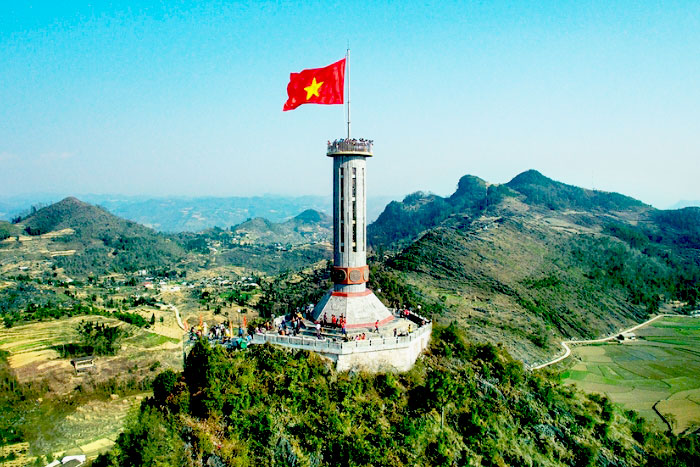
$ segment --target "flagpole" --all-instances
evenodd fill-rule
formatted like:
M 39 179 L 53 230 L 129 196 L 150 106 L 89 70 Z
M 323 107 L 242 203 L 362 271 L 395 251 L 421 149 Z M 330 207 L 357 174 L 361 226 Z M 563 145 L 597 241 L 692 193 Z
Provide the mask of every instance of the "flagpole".
M 350 139 L 350 130 L 351 126 L 350 113 L 350 77 L 349 54 L 349 50 L 350 52 L 349 45 L 346 51 L 346 68 L 347 100 L 347 138 Z

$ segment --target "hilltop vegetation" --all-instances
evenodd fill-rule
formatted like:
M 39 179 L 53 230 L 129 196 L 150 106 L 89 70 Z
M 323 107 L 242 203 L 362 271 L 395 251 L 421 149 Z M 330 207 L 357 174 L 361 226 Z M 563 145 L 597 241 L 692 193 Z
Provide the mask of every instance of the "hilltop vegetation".
M 493 345 L 469 343 L 456 325 L 436 330 L 430 350 L 411 372 L 400 374 L 335 373 L 323 359 L 304 351 L 293 352 L 266 345 L 253 347 L 247 352 L 231 353 L 199 341 L 189 355 L 183 373 L 163 372 L 154 381 L 154 393 L 118 439 L 115 449 L 93 462 L 93 467 L 133 465 L 193 465 L 241 466 L 266 465 L 331 466 L 441 466 L 463 465 L 484 466 L 521 465 L 560 466 L 692 466 L 700 462 L 698 436 L 680 438 L 651 431 L 644 421 L 631 412 L 622 412 L 602 396 L 585 396 L 559 384 L 548 376 L 524 372 L 521 364 Z
M 55 250 L 75 250 L 75 254 L 55 256 L 54 262 L 71 274 L 102 273 L 109 271 L 133 271 L 143 268 L 159 268 L 171 266 L 184 256 L 184 251 L 179 245 L 167 238 L 139 224 L 121 219 L 100 208 L 80 201 L 75 198 L 67 198 L 59 202 L 41 209 L 20 220 L 17 226 L 23 229 L 27 235 L 37 237 L 54 232 L 71 229 L 53 239 Z
M 552 210 L 562 210 L 566 209 L 583 210 L 602 212 L 611 211 L 619 211 L 645 207 L 643 203 L 630 197 L 615 193 L 597 191 L 584 189 L 555 181 L 534 170 L 529 170 L 518 175 L 506 184 L 507 187 L 525 196 L 525 203 L 532 205 L 540 205 Z
M 0 240 L 5 240 L 3 239 L 9 238 L 13 236 L 17 236 L 22 234 L 22 230 L 17 226 L 8 222 L 4 221 L 0 221 Z
M 527 171 L 503 185 L 490 185 L 474 176 L 462 177 L 454 194 L 448 198 L 419 193 L 409 196 L 401 203 L 392 203 L 368 230 L 368 236 L 374 247 L 388 257 L 387 268 L 400 276 L 422 295 L 445 303 L 443 318 L 460 320 L 472 338 L 504 343 L 514 355 L 530 363 L 546 354 L 553 340 L 560 337 L 591 337 L 612 332 L 632 322 L 640 321 L 676 299 L 691 309 L 698 303 L 700 278 L 700 209 L 692 208 L 676 211 L 659 211 L 624 195 L 582 189 L 554 181 L 535 171 Z
M 276 224 L 263 219 L 254 219 L 229 229 L 213 228 L 200 233 L 161 234 L 141 225 L 117 217 L 100 208 L 73 198 L 67 198 L 57 203 L 40 209 L 33 209 L 25 216 L 16 219 L 16 224 L 0 222 L 0 240 L 9 239 L 0 246 L 0 253 L 7 263 L 29 263 L 49 262 L 70 276 L 82 277 L 112 273 L 126 273 L 144 270 L 171 275 L 185 275 L 188 271 L 219 266 L 247 268 L 250 272 L 276 274 L 283 271 L 303 268 L 330 257 L 328 242 L 332 226 L 330 218 L 321 212 L 308 210 L 282 223 Z M 10 241 L 10 237 L 22 236 L 16 241 Z

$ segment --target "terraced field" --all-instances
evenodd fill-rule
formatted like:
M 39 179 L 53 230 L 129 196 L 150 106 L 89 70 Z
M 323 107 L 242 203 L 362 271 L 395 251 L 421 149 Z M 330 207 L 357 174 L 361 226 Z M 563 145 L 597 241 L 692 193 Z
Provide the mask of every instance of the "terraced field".
M 132 390 L 121 396 L 109 393 L 95 394 L 92 388 L 109 382 L 138 381 L 150 379 L 165 368 L 182 369 L 181 339 L 170 336 L 176 332 L 168 328 L 173 311 L 143 310 L 142 315 L 166 316 L 165 324 L 157 323 L 152 330 L 142 329 L 110 317 L 92 315 L 37 322 L 0 329 L 0 350 L 8 352 L 7 362 L 20 382 L 39 384 L 46 388 L 46 396 L 39 400 L 31 413 L 26 415 L 31 421 L 25 429 L 30 434 L 30 450 L 33 455 L 86 454 L 90 459 L 110 447 L 122 429 L 125 417 L 148 394 Z M 82 320 L 96 321 L 123 328 L 129 335 L 121 341 L 121 349 L 113 356 L 103 356 L 95 358 L 95 369 L 77 375 L 68 358 L 61 358 L 58 351 L 62 345 L 78 341 L 77 325 Z
M 52 425 L 52 430 L 42 430 L 41 435 L 32 447 L 35 452 L 52 453 L 53 457 L 59 458 L 65 455 L 74 455 L 85 454 L 90 460 L 111 447 L 122 430 L 125 420 L 130 412 L 134 410 L 149 393 L 143 393 L 122 397 L 115 397 L 108 400 L 92 400 L 79 406 L 69 415 L 49 414 L 45 422 Z
M 661 319 L 636 332 L 638 340 L 628 342 L 578 346 L 572 348 L 573 358 L 558 367 L 563 370 L 560 376 L 564 384 L 575 384 L 586 392 L 604 393 L 613 401 L 629 409 L 635 410 L 662 429 L 671 426 L 676 434 L 700 425 L 700 318 L 673 317 Z

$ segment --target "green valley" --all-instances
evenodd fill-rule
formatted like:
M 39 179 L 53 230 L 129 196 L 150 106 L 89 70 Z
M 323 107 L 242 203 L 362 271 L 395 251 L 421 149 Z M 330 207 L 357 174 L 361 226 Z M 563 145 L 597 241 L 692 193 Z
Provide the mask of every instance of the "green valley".
M 66 453 L 105 454 L 94 465 L 463 465 L 671 465 L 692 465 L 698 455 L 695 428 L 698 342 L 695 329 L 669 319 L 644 329 L 634 344 L 579 347 L 557 372 L 527 372 L 526 367 L 556 356 L 561 340 L 599 337 L 645 320 L 660 310 L 684 314 L 697 307 L 700 275 L 699 208 L 662 212 L 623 195 L 580 189 L 528 171 L 499 186 L 472 176 L 462 177 L 454 194 L 446 198 L 418 192 L 390 205 L 368 229 L 371 245 L 369 286 L 387 306 L 413 309 L 435 320 L 434 342 L 412 371 L 402 374 L 338 373 L 316 355 L 259 346 L 237 354 L 197 343 L 186 365 L 182 364 L 182 328 L 206 323 L 249 326 L 317 302 L 330 285 L 330 218 L 311 209 L 281 223 L 255 218 L 225 229 L 216 227 L 196 233 L 162 234 L 119 217 L 71 197 L 2 226 L 4 237 L 0 242 L 0 305 L 6 415 L 0 425 L 6 446 L 28 441 L 27 459 L 34 463 Z M 94 352 L 99 372 L 77 375 L 69 360 Z M 37 427 L 41 417 L 68 428 L 54 433 Z M 24 418 L 17 411 L 30 409 L 17 400 L 42 399 Z M 97 411 L 106 414 L 104 428 L 95 425 Z M 107 341 L 86 342 L 85 331 Z M 675 431 L 669 434 L 655 407 Z
M 635 332 L 636 340 L 625 342 L 575 346 L 569 359 L 559 365 L 564 368 L 559 378 L 566 384 L 573 384 L 587 392 L 605 393 L 613 402 L 621 404 L 624 408 L 635 410 L 661 429 L 672 428 L 676 433 L 697 431 L 700 427 L 700 330 L 700 319 L 684 317 L 661 319 Z

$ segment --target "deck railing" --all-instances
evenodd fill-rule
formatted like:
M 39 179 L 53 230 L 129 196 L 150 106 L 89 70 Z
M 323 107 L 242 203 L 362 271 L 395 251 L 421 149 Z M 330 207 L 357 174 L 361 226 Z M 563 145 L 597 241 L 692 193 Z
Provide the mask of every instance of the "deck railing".
M 320 339 L 307 336 L 287 336 L 269 333 L 257 333 L 252 336 L 252 344 L 259 344 L 270 343 L 289 347 L 327 353 L 342 354 L 402 348 L 408 346 L 414 341 L 430 334 L 432 330 L 432 323 L 429 322 L 407 335 L 392 337 L 373 337 L 363 340 L 352 340 L 346 341 L 324 337 Z
M 373 148 L 373 144 L 371 141 L 349 140 L 343 140 L 339 141 L 329 142 L 327 149 L 327 154 L 329 155 L 341 152 L 345 152 L 372 153 Z
M 363 340 L 350 340 L 346 341 L 340 337 L 325 337 L 319 338 L 306 335 L 297 336 L 281 335 L 272 332 L 251 334 L 250 344 L 259 344 L 270 343 L 288 347 L 335 354 L 347 354 L 351 353 L 394 349 L 406 347 L 416 340 L 432 333 L 432 322 L 427 318 L 410 311 L 407 318 L 418 326 L 408 334 L 391 337 L 374 336 L 370 334 L 368 338 Z M 196 341 L 188 338 L 186 333 L 183 345 L 183 350 L 186 355 Z M 209 339 L 210 345 L 220 345 L 231 346 L 233 339 L 226 342 L 221 339 Z M 399 319 L 403 318 L 400 311 L 393 308 L 388 309 Z

